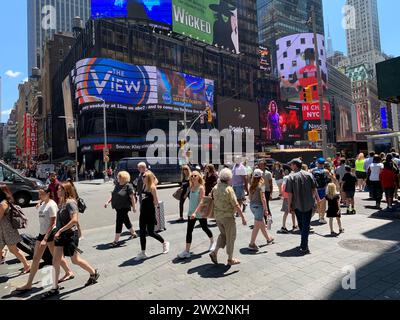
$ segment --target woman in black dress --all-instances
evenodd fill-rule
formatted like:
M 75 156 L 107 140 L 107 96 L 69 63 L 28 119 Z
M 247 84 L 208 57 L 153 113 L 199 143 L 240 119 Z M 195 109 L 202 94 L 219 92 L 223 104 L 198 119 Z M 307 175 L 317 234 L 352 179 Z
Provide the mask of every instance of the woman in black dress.
M 328 203 L 327 218 L 329 218 L 329 224 L 332 237 L 333 236 L 337 236 L 338 234 L 334 232 L 333 225 L 333 219 L 336 218 L 339 228 L 339 233 L 344 233 L 344 228 L 343 230 L 341 222 L 340 201 L 340 196 L 337 191 L 336 186 L 334 183 L 330 183 L 329 185 L 328 183 L 328 189 L 326 197 L 327 203 Z
M 151 171 L 147 171 L 142 175 L 143 181 L 143 186 L 142 201 L 140 209 L 139 225 L 140 229 L 140 235 L 141 251 L 134 260 L 139 261 L 143 260 L 147 258 L 146 252 L 146 229 L 149 236 L 157 240 L 163 244 L 163 254 L 167 254 L 169 251 L 170 243 L 166 241 L 158 234 L 154 230 L 157 223 L 156 216 L 156 210 L 160 210 L 158 197 L 156 184 L 155 183 L 156 179 L 154 175 Z

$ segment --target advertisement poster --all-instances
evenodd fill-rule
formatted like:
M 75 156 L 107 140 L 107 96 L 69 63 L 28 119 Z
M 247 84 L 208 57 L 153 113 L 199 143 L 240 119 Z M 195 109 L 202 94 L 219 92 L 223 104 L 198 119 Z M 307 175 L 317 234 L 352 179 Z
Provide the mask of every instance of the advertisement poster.
M 184 112 L 179 107 L 187 107 L 193 109 L 203 110 L 208 106 L 213 109 L 214 103 L 214 81 L 169 70 L 161 69 L 151 66 L 141 66 L 124 63 L 110 59 L 88 58 L 78 62 L 75 68 L 71 73 L 72 82 L 75 87 L 75 98 L 81 106 L 93 103 L 102 103 L 102 99 L 109 105 L 118 104 L 121 109 L 140 111 L 145 111 L 150 108 Z
M 269 101 L 264 101 L 260 102 L 260 120 L 262 131 L 262 140 L 268 144 L 274 144 L 280 142 L 292 142 L 302 140 L 304 133 L 302 126 L 302 108 L 301 104 L 271 100 Z
M 70 134 L 71 130 L 71 128 L 75 131 L 74 123 L 74 119 L 72 103 L 72 98 L 70 81 L 70 77 L 68 75 L 64 80 L 62 84 L 63 97 L 64 103 L 64 107 L 65 121 L 67 136 L 68 153 L 75 153 L 76 151 L 76 146 L 75 133 L 72 137 Z
M 37 121 L 33 118 L 35 117 L 31 117 L 31 128 L 30 141 L 31 139 L 30 147 L 31 149 L 30 154 L 33 158 L 34 157 L 38 156 L 38 152 L 37 135 Z
M 238 9 L 237 7 L 223 0 L 92 0 L 92 18 L 96 19 L 103 18 L 126 18 L 146 21 L 148 23 L 163 26 L 167 26 L 175 32 L 191 38 L 200 41 L 226 49 L 232 52 L 239 53 Z
M 339 104 L 336 108 L 336 133 L 337 141 L 340 142 L 350 141 L 354 141 L 353 134 L 352 125 L 352 121 L 351 108 L 346 107 Z
M 318 91 L 317 64 L 314 46 L 314 37 L 312 33 L 301 33 L 287 36 L 277 40 L 277 65 L 279 74 L 282 98 L 288 101 L 302 104 L 307 112 L 318 111 L 319 114 Z M 325 93 L 327 89 L 328 77 L 327 71 L 326 56 L 324 36 L 317 35 L 319 51 L 319 61 L 321 73 L 323 92 Z M 313 104 L 305 103 L 304 98 L 304 89 L 312 87 Z M 330 120 L 330 110 L 325 112 L 326 120 Z M 325 99 L 324 103 L 325 109 L 330 109 L 329 103 Z M 307 121 L 312 119 L 303 119 Z
M 24 155 L 28 157 L 31 156 L 31 132 L 32 118 L 30 113 L 25 113 L 24 116 Z
M 271 74 L 272 70 L 271 57 L 271 53 L 269 49 L 270 48 L 262 47 L 260 45 L 259 49 L 260 67 L 261 70 L 265 71 L 266 74 Z
M 150 22 L 163 24 L 170 26 L 172 22 L 171 0 L 91 0 L 92 18 L 117 18 L 117 17 L 141 20 L 146 20 Z

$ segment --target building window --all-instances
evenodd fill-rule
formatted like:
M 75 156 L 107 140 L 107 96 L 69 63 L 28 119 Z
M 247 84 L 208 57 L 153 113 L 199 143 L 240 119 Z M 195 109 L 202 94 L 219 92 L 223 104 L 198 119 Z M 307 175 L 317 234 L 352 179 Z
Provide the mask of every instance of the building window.
M 300 41 L 302 45 L 306 44 L 306 42 L 305 38 L 301 38 L 301 40 Z
M 287 58 L 288 56 L 287 52 L 285 51 L 283 54 L 283 58 Z
M 284 64 L 281 64 L 280 67 L 281 70 L 284 70 Z

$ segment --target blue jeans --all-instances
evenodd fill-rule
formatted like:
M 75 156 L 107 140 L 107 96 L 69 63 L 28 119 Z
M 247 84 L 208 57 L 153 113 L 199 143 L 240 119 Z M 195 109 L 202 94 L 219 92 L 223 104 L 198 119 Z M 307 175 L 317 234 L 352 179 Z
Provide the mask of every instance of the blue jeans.
M 301 232 L 301 244 L 300 246 L 302 250 L 308 250 L 308 239 L 310 231 L 310 224 L 312 216 L 312 210 L 311 210 L 307 212 L 302 212 L 296 209 L 295 211 L 298 222 L 299 228 Z

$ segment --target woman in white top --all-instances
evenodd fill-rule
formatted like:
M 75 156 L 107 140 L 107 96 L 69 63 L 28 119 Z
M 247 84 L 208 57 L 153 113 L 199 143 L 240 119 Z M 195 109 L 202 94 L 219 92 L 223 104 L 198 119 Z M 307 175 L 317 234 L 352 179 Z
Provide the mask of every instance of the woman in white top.
M 36 242 L 33 259 L 28 281 L 25 285 L 15 290 L 21 293 L 31 291 L 34 278 L 39 268 L 39 264 L 46 249 L 48 247 L 52 255 L 54 251 L 54 237 L 56 230 L 55 230 L 58 207 L 55 201 L 51 199 L 51 190 L 49 189 L 45 190 L 43 189 L 39 191 L 40 202 L 36 207 L 38 211 L 40 227 L 40 231 Z M 65 276 L 59 282 L 63 282 L 74 278 L 73 272 L 69 267 L 64 257 L 62 259 L 61 265 L 65 272 Z
M 384 166 L 381 162 L 382 160 L 380 156 L 376 155 L 375 155 L 373 159 L 373 163 L 369 166 L 368 175 L 369 173 L 369 179 L 370 183 L 369 184 L 371 191 L 372 197 L 376 202 L 376 209 L 381 210 L 381 204 L 383 193 L 383 192 L 380 180 L 380 174 L 384 167 Z

